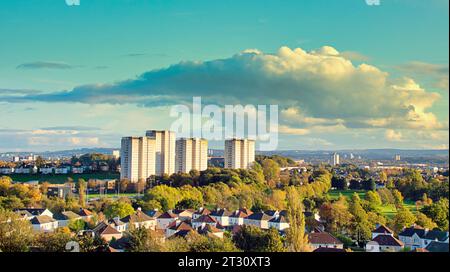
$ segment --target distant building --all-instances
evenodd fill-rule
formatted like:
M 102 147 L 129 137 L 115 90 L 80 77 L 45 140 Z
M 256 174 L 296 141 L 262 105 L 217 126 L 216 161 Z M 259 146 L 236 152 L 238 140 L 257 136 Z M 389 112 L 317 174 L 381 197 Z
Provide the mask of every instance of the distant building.
M 250 168 L 255 160 L 255 141 L 247 139 L 231 139 L 225 141 L 224 160 L 224 167 L 230 169 L 246 169 Z
M 62 199 L 66 199 L 66 197 L 72 193 L 72 189 L 71 186 L 63 185 L 51 185 L 53 186 L 49 186 L 47 190 L 47 196 L 50 197 L 57 197 Z
M 175 171 L 178 173 L 189 173 L 189 171 L 194 170 L 203 171 L 207 169 L 207 165 L 208 159 L 207 155 L 208 149 L 208 144 L 207 140 L 203 139 L 193 138 L 183 138 L 176 141 L 176 148 Z
M 113 158 L 117 160 L 120 156 L 120 150 L 113 150 L 112 152 L 112 156 L 115 157 Z
M 127 179 L 134 183 L 142 179 L 146 179 L 152 175 L 155 175 L 155 162 L 156 140 L 152 138 L 148 137 L 126 137 L 122 138 L 121 145 L 121 172 L 120 179 Z
M 175 171 L 175 147 L 176 137 L 175 132 L 164 130 L 166 131 L 162 131 L 150 130 L 146 132 L 146 136 L 150 138 L 155 140 L 155 171 L 156 175 L 160 176 L 164 174 L 172 175 Z
M 340 157 L 338 153 L 334 153 L 332 157 L 332 165 L 335 166 L 339 165 L 340 163 Z
M 401 161 L 401 156 L 397 154 L 396 156 L 395 154 L 394 160 L 397 161 Z

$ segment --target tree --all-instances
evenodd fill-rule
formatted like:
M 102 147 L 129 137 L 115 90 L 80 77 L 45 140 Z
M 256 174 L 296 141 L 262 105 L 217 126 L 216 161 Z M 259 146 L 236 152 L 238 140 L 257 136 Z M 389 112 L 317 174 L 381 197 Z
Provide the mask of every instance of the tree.
M 128 232 L 126 238 L 128 239 L 127 246 L 127 251 L 132 252 L 160 252 L 165 251 L 165 246 L 161 242 L 160 237 L 153 231 L 149 229 L 143 228 L 134 228 Z
M 79 205 L 82 207 L 85 207 L 86 201 L 86 191 L 87 185 L 85 180 L 83 179 L 79 179 L 77 184 L 78 186 L 79 201 Z
M 448 231 L 449 227 L 449 201 L 446 197 L 430 205 L 426 206 L 421 209 L 421 212 L 425 214 L 426 216 L 430 218 L 437 224 L 440 229 L 444 231 Z
M 86 222 L 84 220 L 80 219 L 76 220 L 69 220 L 68 227 L 70 230 L 76 233 L 77 233 L 85 228 L 86 224 Z
M 131 204 L 127 203 L 123 201 L 117 201 L 111 204 L 106 208 L 104 213 L 107 218 L 112 218 L 117 217 L 121 218 L 125 217 L 134 213 L 134 210 Z
M 34 242 L 34 245 L 38 248 L 40 252 L 65 252 L 66 250 L 66 245 L 70 240 L 71 242 L 72 238 L 70 234 L 68 233 L 57 231 L 58 232 L 50 233 L 45 232 L 43 233 L 39 233 L 36 238 Z
M 358 194 L 354 193 L 349 204 L 349 210 L 353 217 L 351 228 L 353 233 L 353 237 L 357 240 L 359 244 L 363 243 L 371 238 L 371 231 L 372 227 L 368 219 L 368 216 L 366 212 L 362 207 L 360 198 L 359 198 Z
M 239 231 L 235 233 L 233 237 L 233 241 L 238 248 L 246 252 L 277 252 L 284 251 L 283 244 L 280 236 L 277 231 L 273 229 L 268 231 L 267 232 L 257 227 L 248 225 L 242 225 Z
M 265 159 L 262 164 L 263 170 L 263 172 L 265 179 L 270 186 L 273 187 L 277 186 L 279 181 L 280 181 L 280 168 L 279 166 L 274 160 L 270 159 Z
M 5 197 L 9 195 L 8 194 L 9 190 L 12 185 L 12 179 L 10 177 L 6 176 L 1 176 L 0 179 L 0 198 L 1 196 Z
M 416 217 L 407 208 L 403 207 L 401 207 L 397 212 L 393 219 L 392 223 L 393 229 L 396 233 L 400 232 L 404 227 L 409 227 L 415 223 L 416 221 Z
M 403 203 L 404 199 L 400 191 L 396 189 L 394 189 L 392 193 L 394 199 L 394 203 L 397 209 L 398 210 L 402 208 L 403 208 Z
M 5 252 L 23 252 L 28 251 L 30 245 L 33 240 L 34 235 L 32 227 L 30 222 L 26 220 L 22 220 L 16 213 L 7 211 L 0 209 L 0 251 Z
M 189 198 L 190 199 L 184 199 L 176 204 L 176 209 L 197 209 L 201 207 L 202 205 L 202 203 L 197 200 Z
M 321 218 L 326 221 L 327 228 L 330 232 L 337 233 L 341 233 L 349 227 L 352 221 L 352 214 L 348 210 L 345 196 L 336 201 L 333 203 L 328 202 L 323 204 L 320 208 L 319 213 Z
M 365 200 L 367 200 L 371 209 L 371 210 L 375 210 L 380 206 L 382 205 L 382 202 L 380 197 L 378 193 L 373 191 L 368 191 L 365 196 Z
M 128 179 L 121 179 L 119 182 L 119 190 L 121 193 L 125 193 L 127 191 L 128 187 L 128 186 L 130 182 Z
M 419 212 L 415 214 L 416 218 L 416 224 L 423 227 L 423 228 L 432 229 L 430 230 L 434 229 L 438 227 L 437 224 L 432 221 L 432 219 L 431 219 L 424 214 L 420 212 Z
M 298 192 L 295 187 L 289 186 L 286 191 L 287 195 L 287 209 L 288 219 L 290 223 L 290 227 L 287 232 L 287 238 L 288 250 L 292 252 L 305 252 L 312 251 L 308 240 L 308 237 L 305 233 L 305 220 L 303 210 L 302 200 L 300 197 Z

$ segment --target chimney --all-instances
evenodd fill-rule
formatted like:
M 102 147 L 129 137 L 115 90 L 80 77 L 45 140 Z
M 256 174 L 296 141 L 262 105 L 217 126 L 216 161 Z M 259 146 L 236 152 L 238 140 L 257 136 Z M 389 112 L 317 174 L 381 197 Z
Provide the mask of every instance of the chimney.
M 137 211 L 142 211 L 142 209 L 143 208 L 139 207 L 138 206 Z

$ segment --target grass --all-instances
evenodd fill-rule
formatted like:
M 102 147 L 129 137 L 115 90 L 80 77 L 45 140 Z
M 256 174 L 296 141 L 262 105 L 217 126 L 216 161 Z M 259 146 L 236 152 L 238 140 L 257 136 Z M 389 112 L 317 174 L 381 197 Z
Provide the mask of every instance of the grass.
M 352 195 L 356 192 L 359 196 L 363 200 L 367 191 L 353 190 L 334 190 L 329 192 L 328 194 L 332 200 L 334 200 L 338 199 L 340 194 L 341 194 L 349 199 L 350 199 Z M 387 218 L 391 218 L 395 216 L 396 212 L 397 212 L 395 207 L 392 203 L 391 205 L 382 205 L 378 206 L 378 208 L 381 214 Z M 405 207 L 411 211 L 412 213 L 416 213 L 416 207 L 414 201 L 406 200 L 404 202 L 404 207 Z
M 330 190 L 328 193 L 328 194 L 332 200 L 336 200 L 338 199 L 340 194 L 349 199 L 351 198 L 354 193 L 357 193 L 361 199 L 364 199 L 366 192 L 367 191 L 359 190 Z
M 6 175 L 11 177 L 13 181 L 18 182 L 24 182 L 33 181 L 37 180 L 41 182 L 45 182 L 46 181 L 52 184 L 62 184 L 66 182 L 68 178 L 72 178 L 75 182 L 79 179 L 84 179 L 87 181 L 90 179 L 117 179 L 120 177 L 119 173 L 106 172 L 104 173 L 94 173 L 72 174 L 63 174 L 59 175 L 51 174 L 47 175 L 39 174 L 18 174 Z
M 110 198 L 127 197 L 134 197 L 138 195 L 135 193 L 120 193 L 119 196 L 115 193 L 110 193 L 108 194 L 101 194 L 103 195 L 97 194 L 88 194 L 88 199 L 103 198 Z M 142 197 L 142 194 L 141 195 Z

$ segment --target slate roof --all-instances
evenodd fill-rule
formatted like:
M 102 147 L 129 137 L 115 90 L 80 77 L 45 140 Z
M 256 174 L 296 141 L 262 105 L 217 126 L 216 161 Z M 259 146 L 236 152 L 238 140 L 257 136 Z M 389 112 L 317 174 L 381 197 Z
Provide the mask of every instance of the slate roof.
M 274 223 L 288 223 L 287 218 L 284 216 L 280 215 L 280 216 L 275 217 L 270 220 L 269 221 L 269 222 Z
M 271 219 L 271 218 L 273 218 L 265 213 L 261 212 L 259 213 L 254 213 L 248 216 L 246 219 L 253 220 L 267 220 L 267 221 Z
M 203 215 L 198 218 L 193 220 L 192 222 L 211 223 L 217 223 L 217 222 L 214 218 L 209 215 Z
M 136 223 L 140 222 L 144 222 L 149 221 L 155 219 L 147 215 L 143 212 L 138 210 L 136 213 L 132 214 L 120 219 L 120 221 L 127 223 L 131 222 L 131 221 Z
M 37 225 L 49 223 L 57 221 L 52 218 L 46 215 L 41 215 L 43 216 L 37 216 L 33 217 L 30 221 L 33 225 Z
M 157 217 L 160 219 L 171 219 L 176 218 L 178 217 L 174 214 L 169 212 L 165 212 L 159 216 Z
M 415 227 L 405 228 L 400 234 L 399 232 L 399 236 L 411 237 L 415 234 L 417 234 L 420 238 L 424 237 L 426 230 L 420 227 L 416 226 Z
M 448 232 L 441 231 L 437 230 L 430 230 L 432 231 L 428 231 L 423 238 L 429 240 L 438 241 L 442 242 L 446 241 L 449 236 Z
M 169 225 L 167 228 L 173 230 L 177 231 L 186 230 L 193 230 L 191 226 L 188 224 L 184 222 L 179 222 L 175 221 L 170 224 Z
M 81 218 L 81 216 L 71 211 L 63 211 L 65 212 L 58 213 L 53 216 L 54 219 L 59 220 L 66 220 L 77 219 Z
M 231 215 L 232 213 L 230 212 L 225 209 L 217 209 L 213 211 L 209 214 L 212 216 L 215 216 L 220 217 L 224 216 L 226 217 Z
M 46 209 L 44 208 L 23 208 L 19 209 L 14 210 L 17 212 L 21 211 L 25 211 L 29 213 L 34 216 L 38 216 L 42 214 Z
M 449 244 L 447 243 L 432 241 L 425 249 L 429 251 L 430 252 L 449 252 Z

